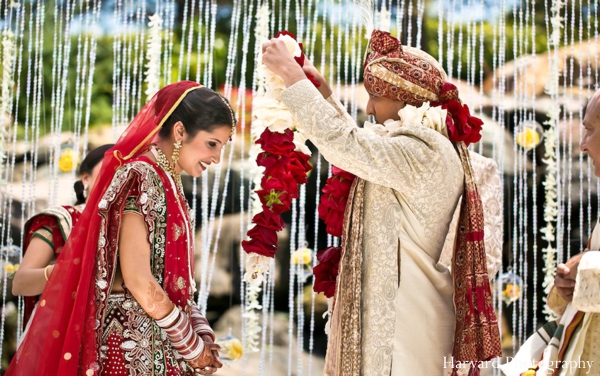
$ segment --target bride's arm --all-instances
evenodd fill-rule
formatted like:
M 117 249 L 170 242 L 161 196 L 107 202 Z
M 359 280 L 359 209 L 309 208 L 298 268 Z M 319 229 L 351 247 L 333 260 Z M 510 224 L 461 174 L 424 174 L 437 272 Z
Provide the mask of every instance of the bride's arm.
M 119 261 L 124 283 L 142 308 L 147 312 L 149 316 L 156 320 L 158 325 L 164 329 L 173 347 L 195 368 L 200 368 L 207 366 L 217 368 L 222 365 L 217 358 L 213 356 L 212 350 L 216 350 L 221 346 L 211 343 L 206 343 L 194 332 L 188 316 L 176 307 L 152 274 L 150 267 L 150 247 L 147 230 L 142 217 L 131 213 L 124 213 L 122 220 L 119 241 Z
M 147 312 L 149 316 L 156 320 L 162 319 L 172 311 L 174 304 L 171 302 L 166 293 L 158 283 L 152 274 L 150 266 L 150 245 L 148 240 L 147 229 L 141 216 L 127 213 L 123 215 L 119 241 L 119 259 L 121 270 L 125 284 L 142 308 Z

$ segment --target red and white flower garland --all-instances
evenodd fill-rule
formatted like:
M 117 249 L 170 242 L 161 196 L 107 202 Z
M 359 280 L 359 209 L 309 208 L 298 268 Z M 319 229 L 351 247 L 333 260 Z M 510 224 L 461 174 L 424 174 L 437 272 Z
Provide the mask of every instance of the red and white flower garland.
M 285 86 L 281 78 L 264 66 L 259 69 L 267 87 L 266 91 L 255 98 L 255 106 L 253 126 L 265 128 L 256 142 L 263 151 L 256 156 L 256 164 L 264 168 L 260 182 L 254 191 L 261 205 L 260 211 L 252 219 L 253 227 L 246 233 L 250 239 L 242 242 L 242 247 L 248 255 L 244 280 L 252 284 L 261 284 L 264 280 L 264 273 L 268 273 L 270 262 L 277 250 L 277 233 L 286 227 L 280 215 L 290 210 L 292 200 L 298 198 L 299 184 L 307 183 L 307 174 L 312 168 L 309 162 L 310 152 L 305 144 L 306 139 L 294 131 L 296 127 L 291 114 L 279 98 Z M 275 37 L 283 40 L 299 65 L 303 66 L 304 58 L 301 44 L 297 43 L 293 34 L 283 30 Z

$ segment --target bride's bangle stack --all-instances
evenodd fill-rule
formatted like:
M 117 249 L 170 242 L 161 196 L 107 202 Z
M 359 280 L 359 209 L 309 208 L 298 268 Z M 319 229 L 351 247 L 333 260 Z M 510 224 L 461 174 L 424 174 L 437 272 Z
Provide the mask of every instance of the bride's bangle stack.
M 192 325 L 194 332 L 201 336 L 206 335 L 210 336 L 214 343 L 215 336 L 213 331 L 210 326 L 207 320 L 201 313 L 199 309 L 195 304 L 191 304 L 191 319 Z
M 190 320 L 187 315 L 182 312 L 174 305 L 172 310 L 165 318 L 156 321 L 158 326 L 159 326 L 164 330 L 168 337 L 173 348 L 181 355 L 184 360 L 189 361 L 196 359 L 202 352 L 204 348 L 204 343 L 194 331 Z

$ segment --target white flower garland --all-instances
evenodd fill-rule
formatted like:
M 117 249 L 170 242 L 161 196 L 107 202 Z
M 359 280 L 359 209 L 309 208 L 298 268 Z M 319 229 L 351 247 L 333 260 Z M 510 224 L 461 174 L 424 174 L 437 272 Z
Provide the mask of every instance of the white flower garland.
M 14 80 L 13 81 L 14 65 L 16 59 L 14 41 L 14 34 L 9 30 L 4 30 L 2 34 L 2 47 L 3 69 L 1 92 L 0 123 L 0 185 L 7 183 L 2 179 L 3 175 L 4 164 L 7 157 L 5 147 L 8 144 L 10 120 L 10 114 L 12 109 Z
M 560 115 L 560 106 L 556 100 L 559 90 L 559 72 L 557 51 L 560 43 L 562 24 L 562 19 L 560 12 L 564 5 L 563 0 L 553 0 L 551 8 L 552 15 L 551 20 L 552 30 L 549 43 L 553 48 L 550 53 L 549 59 L 550 71 L 549 80 L 546 90 L 553 100 L 553 105 L 548 113 L 548 120 L 543 123 L 549 127 L 544 134 L 545 155 L 542 161 L 547 165 L 544 184 L 545 196 L 544 219 L 546 226 L 539 231 L 543 233 L 542 239 L 548 242 L 548 246 L 543 249 L 544 269 L 545 274 L 543 284 L 544 290 L 547 296 L 554 284 L 554 279 L 556 272 L 556 258 L 557 250 L 553 244 L 556 239 L 555 234 L 556 229 L 554 224 L 558 217 L 557 184 L 557 167 L 555 151 L 556 145 L 556 137 L 555 133 Z M 548 306 L 546 297 L 544 297 L 544 312 L 547 321 L 555 320 L 556 316 Z
M 155 14 L 149 17 L 149 35 L 147 43 L 147 60 L 145 76 L 145 82 L 148 84 L 145 93 L 149 100 L 160 88 L 160 71 L 161 49 L 161 36 L 162 18 L 157 12 Z
M 446 122 L 447 110 L 443 109 L 439 106 L 432 107 L 429 102 L 425 102 L 419 107 L 407 105 L 398 112 L 400 120 L 386 120 L 383 125 L 365 122 L 363 127 L 372 131 L 382 136 L 390 135 L 404 125 L 421 125 L 434 130 L 448 137 Z

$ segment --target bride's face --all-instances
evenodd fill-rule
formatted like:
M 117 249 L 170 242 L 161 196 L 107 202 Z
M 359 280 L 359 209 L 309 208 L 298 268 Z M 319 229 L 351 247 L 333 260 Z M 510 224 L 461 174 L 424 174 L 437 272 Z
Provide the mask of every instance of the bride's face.
M 181 170 L 194 177 L 199 177 L 206 168 L 211 164 L 219 164 L 222 150 L 230 137 L 231 125 L 224 125 L 215 128 L 211 131 L 200 131 L 193 137 L 189 137 L 185 134 L 183 140 L 178 164 Z

